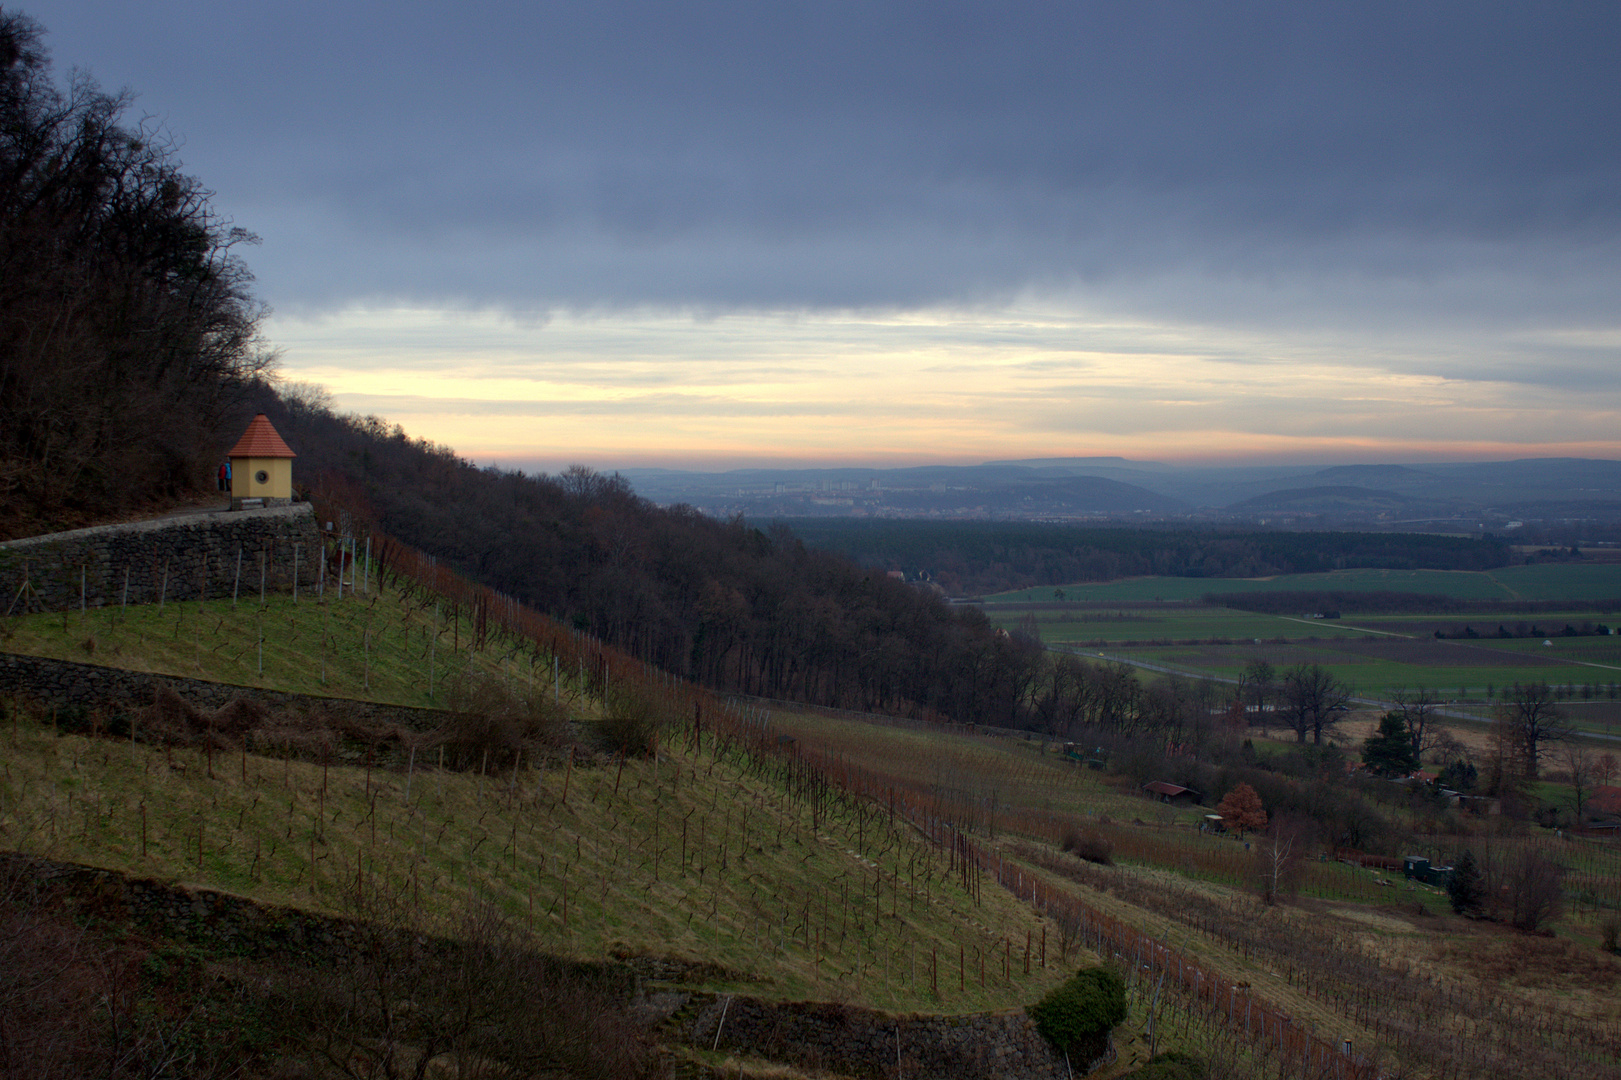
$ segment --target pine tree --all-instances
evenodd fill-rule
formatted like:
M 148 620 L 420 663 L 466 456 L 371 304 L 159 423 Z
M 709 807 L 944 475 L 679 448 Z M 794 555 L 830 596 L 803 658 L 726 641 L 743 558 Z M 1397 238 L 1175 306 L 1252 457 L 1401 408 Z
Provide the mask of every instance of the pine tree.
M 1465 851 L 1453 867 L 1453 873 L 1447 884 L 1448 896 L 1454 913 L 1477 919 L 1483 914 L 1482 905 L 1485 892 L 1484 883 L 1471 851 Z
M 1376 775 L 1386 777 L 1406 776 L 1415 770 L 1419 764 L 1405 720 L 1400 712 L 1387 712 L 1381 720 L 1379 729 L 1364 741 L 1361 760 Z

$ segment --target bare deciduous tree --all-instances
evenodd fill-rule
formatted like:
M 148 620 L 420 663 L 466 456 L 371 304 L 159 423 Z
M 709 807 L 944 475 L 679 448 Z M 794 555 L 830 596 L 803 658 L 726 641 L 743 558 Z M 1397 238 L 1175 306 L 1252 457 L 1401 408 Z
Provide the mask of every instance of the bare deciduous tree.
M 1557 706 L 1554 692 L 1545 681 L 1522 683 L 1514 682 L 1506 693 L 1506 700 L 1501 709 L 1501 719 L 1518 745 L 1521 766 L 1527 779 L 1534 780 L 1539 776 L 1541 761 L 1555 743 L 1568 741 L 1574 731 Z
M 1309 733 L 1314 744 L 1321 745 L 1325 734 L 1329 734 L 1348 709 L 1351 689 L 1320 664 L 1299 664 L 1284 674 L 1283 695 L 1285 716 L 1298 741 L 1304 743 Z
M 1576 743 L 1570 743 L 1563 748 L 1560 758 L 1568 773 L 1571 790 L 1570 799 L 1574 816 L 1574 824 L 1579 827 L 1583 824 L 1584 811 L 1593 794 L 1593 789 L 1596 783 L 1597 757 L 1589 748 Z
M 1274 818 L 1264 835 L 1255 840 L 1253 851 L 1253 871 L 1258 893 L 1264 903 L 1271 905 L 1295 894 L 1303 875 L 1306 850 L 1310 842 L 1310 829 L 1308 823 L 1291 817 Z
M 1440 703 L 1438 697 L 1429 689 L 1422 687 L 1410 691 L 1404 687 L 1393 692 L 1394 711 L 1401 716 L 1411 739 L 1415 759 L 1422 762 L 1424 755 L 1433 750 L 1446 747 L 1452 740 L 1450 733 L 1434 724 Z
M 1508 859 L 1504 875 L 1510 923 L 1526 933 L 1535 932 L 1558 915 L 1562 898 L 1562 880 L 1565 872 L 1563 867 L 1545 854 L 1532 848 L 1525 848 Z

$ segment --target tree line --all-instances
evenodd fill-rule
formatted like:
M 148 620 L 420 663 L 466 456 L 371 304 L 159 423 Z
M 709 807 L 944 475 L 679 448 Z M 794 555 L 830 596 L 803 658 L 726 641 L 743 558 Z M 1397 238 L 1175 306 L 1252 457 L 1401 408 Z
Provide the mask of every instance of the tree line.
M 841 553 L 867 566 L 929 576 L 951 595 L 969 595 L 1144 575 L 1203 578 L 1239 578 L 1356 568 L 1482 570 L 1508 565 L 1512 551 L 1502 539 L 1398 533 L 1231 531 L 1214 528 L 1113 528 L 1018 522 L 869 521 L 819 518 L 786 522 L 809 546 Z
M 183 172 L 170 136 L 146 122 L 125 122 L 130 96 L 104 92 L 89 75 L 75 70 L 64 87 L 54 80 L 40 25 L 14 10 L 0 10 L 0 522 L 4 535 L 19 536 L 117 515 L 137 504 L 191 495 L 214 467 L 223 418 L 251 380 L 272 362 L 256 336 L 261 310 L 248 291 L 251 277 L 235 250 L 254 238 L 218 217 L 201 182 Z

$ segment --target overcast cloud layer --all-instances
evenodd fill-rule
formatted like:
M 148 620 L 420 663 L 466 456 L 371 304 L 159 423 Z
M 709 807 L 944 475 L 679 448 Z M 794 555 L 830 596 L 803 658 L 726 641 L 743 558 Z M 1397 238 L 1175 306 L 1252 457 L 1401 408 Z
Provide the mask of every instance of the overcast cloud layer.
M 250 255 L 291 375 L 322 377 L 349 407 L 375 408 L 480 456 L 552 462 L 584 447 L 606 462 L 858 458 L 849 433 L 884 426 L 888 395 L 931 401 L 920 417 L 902 408 L 876 457 L 1099 453 L 1382 457 L 1558 453 L 1621 456 L 1621 63 L 1621 9 L 1613 5 L 1375 4 L 471 4 L 437 7 L 360 3 L 223 5 L 48 0 L 19 6 L 44 23 L 58 66 L 83 65 L 184 139 L 183 160 L 216 191 L 218 208 L 265 239 Z M 798 417 L 792 447 L 736 419 L 759 409 Z M 637 427 L 637 439 L 585 438 L 607 416 Z M 1388 404 L 1346 417 L 1346 384 Z M 506 381 L 496 396 L 451 391 L 490 378 Z M 815 354 L 814 374 L 772 358 Z M 1012 394 L 976 420 L 973 400 Z

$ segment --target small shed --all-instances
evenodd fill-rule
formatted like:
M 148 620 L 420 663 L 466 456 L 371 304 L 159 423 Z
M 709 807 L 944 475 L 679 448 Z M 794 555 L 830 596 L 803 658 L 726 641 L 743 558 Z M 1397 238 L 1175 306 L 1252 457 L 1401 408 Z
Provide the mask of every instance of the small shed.
M 1454 869 L 1450 866 L 1434 866 L 1427 857 L 1408 855 L 1403 858 L 1402 871 L 1406 878 L 1434 886 L 1444 888 L 1450 882 Z
M 1144 785 L 1143 789 L 1146 793 L 1162 802 L 1180 805 L 1193 805 L 1202 804 L 1203 795 L 1192 789 L 1163 781 L 1154 781 Z
M 265 413 L 260 413 L 251 421 L 242 437 L 228 455 L 231 466 L 231 507 L 235 510 L 250 506 L 286 505 L 292 501 L 292 459 L 296 456 L 272 425 Z

